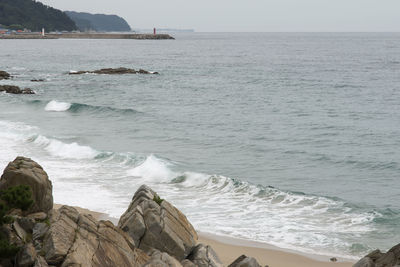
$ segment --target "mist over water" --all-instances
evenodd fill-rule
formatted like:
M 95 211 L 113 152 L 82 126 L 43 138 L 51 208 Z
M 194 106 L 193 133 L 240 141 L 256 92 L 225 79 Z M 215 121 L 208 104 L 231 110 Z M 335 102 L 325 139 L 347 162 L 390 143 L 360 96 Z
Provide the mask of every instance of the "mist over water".
M 400 34 L 182 34 L 174 41 L 93 40 L 3 40 L 1 44 L 3 53 L 0 68 L 16 76 L 13 80 L 0 82 L 34 89 L 38 95 L 28 96 L 0 95 L 0 169 L 18 155 L 31 157 L 44 167 L 53 182 L 55 202 L 85 207 L 118 217 L 124 212 L 137 188 L 145 183 L 183 211 L 198 230 L 268 243 L 313 253 L 357 257 L 374 248 L 388 248 L 398 243 L 400 220 L 400 183 L 398 179 L 400 167 Z M 89 70 L 119 66 L 156 71 L 161 75 L 133 75 L 113 76 L 89 74 L 77 76 L 68 75 L 69 70 Z M 42 83 L 29 82 L 33 78 L 47 80 Z

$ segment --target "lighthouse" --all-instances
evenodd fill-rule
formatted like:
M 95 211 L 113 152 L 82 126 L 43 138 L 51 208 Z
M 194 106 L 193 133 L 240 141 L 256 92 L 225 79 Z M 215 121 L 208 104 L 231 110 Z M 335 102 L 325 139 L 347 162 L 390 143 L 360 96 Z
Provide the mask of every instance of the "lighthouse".
M 41 32 L 43 38 L 45 35 L 45 30 L 46 29 L 42 28 L 42 34 Z

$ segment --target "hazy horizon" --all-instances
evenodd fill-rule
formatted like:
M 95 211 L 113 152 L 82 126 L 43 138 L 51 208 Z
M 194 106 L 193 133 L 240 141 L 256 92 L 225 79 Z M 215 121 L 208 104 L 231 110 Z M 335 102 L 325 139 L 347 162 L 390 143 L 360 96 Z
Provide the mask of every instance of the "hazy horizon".
M 99 1 L 89 0 L 85 1 L 71 0 L 67 2 L 63 0 L 41 0 L 43 3 L 64 11 L 68 10 L 80 12 L 115 14 L 125 18 L 133 29 L 169 28 L 186 29 L 193 29 L 199 32 L 400 32 L 400 17 L 397 12 L 400 8 L 400 2 L 395 0 L 380 1 L 376 0 L 339 0 L 335 1 L 323 0 L 282 0 L 278 2 L 273 0 L 252 0 L 245 2 L 221 0 L 217 3 L 208 0 L 190 3 L 179 0 L 172 0 L 167 3 L 159 0 L 148 2 L 128 2 L 121 0 L 109 1 L 97 0 Z

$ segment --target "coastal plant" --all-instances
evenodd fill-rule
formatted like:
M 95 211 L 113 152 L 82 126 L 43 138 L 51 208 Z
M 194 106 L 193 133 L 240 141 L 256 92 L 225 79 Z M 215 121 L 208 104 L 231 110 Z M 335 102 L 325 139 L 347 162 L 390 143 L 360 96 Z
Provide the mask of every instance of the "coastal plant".
M 164 200 L 165 199 L 161 199 L 159 195 L 155 194 L 153 198 L 153 202 L 154 200 L 160 207 L 161 205 L 161 204 Z
M 32 192 L 30 187 L 26 185 L 20 185 L 18 186 L 10 187 L 4 190 L 0 191 L 0 226 L 4 224 L 8 224 L 12 222 L 13 218 L 7 215 L 10 211 L 10 210 L 15 208 L 17 209 L 26 210 L 30 208 L 34 202 L 32 198 Z M 10 244 L 7 237 L 3 235 L 0 235 L 0 258 L 4 259 L 13 257 L 17 254 L 20 249 L 21 248 L 13 244 Z M 31 236 L 27 236 L 26 242 L 29 242 L 32 238 Z
M 9 210 L 10 209 L 16 208 L 25 211 L 30 208 L 33 204 L 32 196 L 32 192 L 30 187 L 26 185 L 20 185 L 18 186 L 10 187 L 0 192 L 0 199 L 6 202 L 8 206 Z
M 17 254 L 20 249 L 20 247 L 14 245 L 9 243 L 6 239 L 0 239 L 0 258 L 4 259 L 13 257 Z

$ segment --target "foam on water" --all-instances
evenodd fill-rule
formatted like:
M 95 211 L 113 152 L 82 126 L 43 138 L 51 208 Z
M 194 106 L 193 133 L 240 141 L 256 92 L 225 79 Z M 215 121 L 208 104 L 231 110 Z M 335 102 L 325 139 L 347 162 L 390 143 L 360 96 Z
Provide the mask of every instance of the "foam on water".
M 41 135 L 36 135 L 29 139 L 31 141 L 35 144 L 43 148 L 53 156 L 69 159 L 93 159 L 100 153 L 88 146 L 84 146 L 80 145 L 75 142 L 67 144 L 55 139 L 51 139 Z
M 59 102 L 55 100 L 51 100 L 45 107 L 45 110 L 48 111 L 52 111 L 61 112 L 66 111 L 71 108 L 71 103 L 63 102 Z
M 1 146 L 7 148 L 1 153 L 0 164 L 3 168 L 9 160 L 13 160 L 9 156 L 25 155 L 36 160 L 45 168 L 53 182 L 55 202 L 65 204 L 76 205 L 106 213 L 118 218 L 126 209 L 133 194 L 141 184 L 147 184 L 156 190 L 162 198 L 166 199 L 183 211 L 198 230 L 217 234 L 258 241 L 310 253 L 349 257 L 355 257 L 367 251 L 369 247 L 352 242 L 367 233 L 376 231 L 373 220 L 383 216 L 378 212 L 360 211 L 340 200 L 285 191 L 270 187 L 259 186 L 228 177 L 187 171 L 180 171 L 179 166 L 168 160 L 152 155 L 145 157 L 129 153 L 100 152 L 90 147 L 73 143 L 67 143 L 40 134 L 39 129 L 25 124 L 0 121 L 0 125 L 3 130 L 0 134 Z M 358 251 L 351 251 L 358 245 Z

